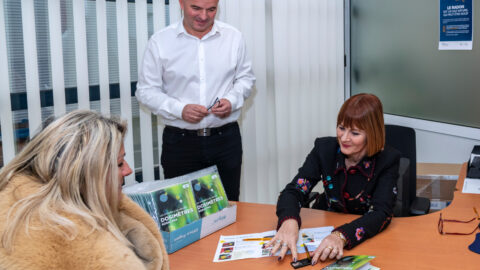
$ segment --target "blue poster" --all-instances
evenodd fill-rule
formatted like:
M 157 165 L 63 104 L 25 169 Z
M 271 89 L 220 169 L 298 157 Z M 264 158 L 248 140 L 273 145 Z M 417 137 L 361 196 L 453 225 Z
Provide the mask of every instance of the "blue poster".
M 440 0 L 440 33 L 439 50 L 472 50 L 473 30 L 473 15 L 472 17 L 473 7 L 472 0 Z

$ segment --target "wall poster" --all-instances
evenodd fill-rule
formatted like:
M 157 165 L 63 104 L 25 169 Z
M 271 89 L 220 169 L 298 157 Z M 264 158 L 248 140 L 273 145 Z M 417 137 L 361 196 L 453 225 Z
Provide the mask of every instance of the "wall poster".
M 440 31 L 439 50 L 472 50 L 473 30 L 473 5 L 472 0 L 440 0 Z

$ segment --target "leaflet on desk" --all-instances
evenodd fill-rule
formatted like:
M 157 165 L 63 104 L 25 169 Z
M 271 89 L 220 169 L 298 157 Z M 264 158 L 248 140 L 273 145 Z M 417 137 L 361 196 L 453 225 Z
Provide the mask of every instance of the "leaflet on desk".
M 214 257 L 213 262 L 223 262 L 251 258 L 256 258 L 272 256 L 271 251 L 273 247 L 266 247 L 266 243 L 271 240 L 276 233 L 275 229 L 267 232 L 238 235 L 231 235 L 227 236 L 221 235 L 217 247 Z M 308 250 L 312 251 L 316 249 L 324 238 L 329 235 L 334 228 L 333 226 L 325 226 L 327 227 L 307 228 L 301 229 L 299 232 L 299 238 L 297 244 L 297 252 L 302 253 L 306 252 L 303 246 L 304 244 L 308 246 Z M 278 253 L 273 255 L 278 256 Z
M 479 179 L 469 178 L 465 178 L 462 190 L 462 194 L 463 193 L 480 194 L 480 181 Z

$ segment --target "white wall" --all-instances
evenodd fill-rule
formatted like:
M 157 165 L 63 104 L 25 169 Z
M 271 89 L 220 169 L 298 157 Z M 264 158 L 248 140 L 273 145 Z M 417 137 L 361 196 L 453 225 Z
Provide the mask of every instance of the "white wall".
M 422 163 L 454 163 L 459 164 L 467 161 L 469 157 L 474 145 L 480 145 L 480 129 L 471 128 L 446 124 L 397 116 L 385 115 L 385 123 L 407 126 L 414 128 L 416 131 L 417 157 L 417 162 Z
M 444 134 L 418 129 L 416 129 L 417 143 L 417 162 L 426 163 L 461 163 L 466 162 L 469 158 L 474 145 L 480 145 L 480 140 L 475 140 Z

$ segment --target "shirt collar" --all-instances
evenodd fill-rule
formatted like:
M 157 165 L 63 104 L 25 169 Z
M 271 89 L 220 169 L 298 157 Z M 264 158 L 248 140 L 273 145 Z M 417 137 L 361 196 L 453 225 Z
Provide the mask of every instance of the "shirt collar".
M 176 29 L 177 37 L 183 34 L 184 35 L 196 38 L 198 38 L 188 33 L 184 27 L 183 22 L 183 17 L 177 24 Z M 213 36 L 218 33 L 220 34 L 220 29 L 216 20 L 214 20 L 214 23 L 211 30 L 204 36 L 203 36 L 202 40 L 208 39 L 209 37 Z

